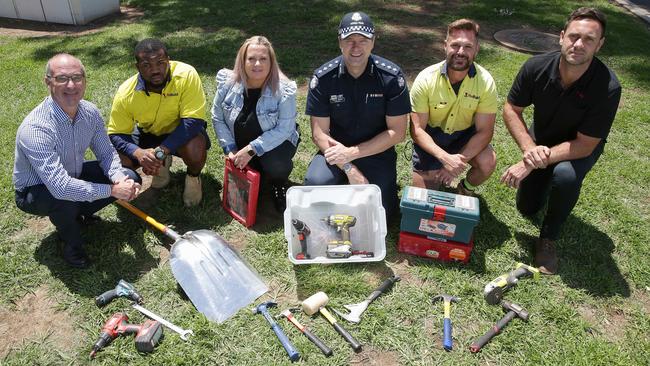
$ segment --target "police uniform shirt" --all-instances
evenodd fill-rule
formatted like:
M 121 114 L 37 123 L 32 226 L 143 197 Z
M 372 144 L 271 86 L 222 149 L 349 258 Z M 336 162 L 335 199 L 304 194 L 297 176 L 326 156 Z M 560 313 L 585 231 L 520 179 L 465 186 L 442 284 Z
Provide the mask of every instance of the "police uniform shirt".
M 330 135 L 345 146 L 353 146 L 369 140 L 387 129 L 386 116 L 397 116 L 408 114 L 411 110 L 408 88 L 403 75 L 399 67 L 390 61 L 375 55 L 370 55 L 368 64 L 364 72 L 356 79 L 347 73 L 342 55 L 326 63 L 316 70 L 311 80 L 306 106 L 306 114 L 315 117 L 330 117 Z M 386 151 L 395 151 L 392 147 Z
M 595 56 L 586 72 L 569 87 L 565 89 L 561 85 L 559 69 L 561 53 L 557 51 L 532 57 L 525 62 L 514 81 L 507 100 L 515 106 L 524 107 L 534 104 L 534 121 L 529 131 L 538 145 L 552 146 L 575 139 L 578 132 L 591 137 L 606 139 L 616 114 L 621 94 L 621 86 L 615 74 Z

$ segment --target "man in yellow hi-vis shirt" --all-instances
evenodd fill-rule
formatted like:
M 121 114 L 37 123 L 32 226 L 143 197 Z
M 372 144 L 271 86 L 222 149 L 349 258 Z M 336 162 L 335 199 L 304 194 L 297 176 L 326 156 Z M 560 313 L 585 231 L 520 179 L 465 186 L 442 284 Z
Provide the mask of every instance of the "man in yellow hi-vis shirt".
M 123 166 L 135 169 L 141 165 L 144 174 L 153 175 L 152 188 L 164 188 L 170 181 L 169 170 L 173 154 L 182 158 L 187 167 L 183 200 L 186 207 L 195 206 L 201 201 L 202 193 L 200 174 L 205 164 L 210 142 L 206 130 L 205 97 L 199 75 L 192 66 L 178 61 L 170 61 L 165 45 L 157 39 L 144 39 L 137 44 L 135 50 L 136 66 L 138 73 L 125 81 L 118 89 L 113 102 L 108 128 L 108 133 L 112 142 L 119 154 Z
M 449 24 L 444 46 L 446 60 L 426 68 L 417 76 L 411 89 L 412 114 L 411 135 L 413 139 L 413 185 L 430 189 L 437 189 L 440 184 L 449 186 L 453 180 L 461 175 L 469 164 L 471 167 L 466 176 L 457 186 L 457 193 L 473 196 L 475 188 L 489 178 L 496 166 L 496 155 L 490 144 L 493 135 L 497 106 L 497 95 L 494 81 L 489 72 L 473 61 L 479 49 L 478 39 L 479 25 L 469 19 L 460 19 Z

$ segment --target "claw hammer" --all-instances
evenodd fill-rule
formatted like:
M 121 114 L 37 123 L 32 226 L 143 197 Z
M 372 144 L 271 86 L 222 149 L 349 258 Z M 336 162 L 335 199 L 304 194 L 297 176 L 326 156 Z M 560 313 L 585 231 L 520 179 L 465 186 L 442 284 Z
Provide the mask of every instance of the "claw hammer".
M 269 313 L 268 308 L 277 306 L 277 303 L 269 301 L 262 303 L 252 309 L 253 314 L 261 313 L 268 322 L 284 348 L 287 353 L 290 360 L 293 361 L 297 361 L 300 357 L 299 353 L 278 324 L 277 324 L 273 318 Z
M 457 297 L 445 294 L 441 294 L 432 298 L 432 304 L 440 300 L 444 300 L 444 311 L 443 334 L 443 346 L 446 351 L 451 351 L 453 347 L 452 332 L 452 325 L 450 317 L 450 310 L 452 302 L 457 303 L 461 299 Z

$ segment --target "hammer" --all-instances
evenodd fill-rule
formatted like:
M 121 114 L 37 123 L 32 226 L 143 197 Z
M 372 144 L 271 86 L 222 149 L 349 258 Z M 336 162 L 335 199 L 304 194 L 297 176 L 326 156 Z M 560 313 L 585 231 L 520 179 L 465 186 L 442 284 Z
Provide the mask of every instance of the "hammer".
M 292 313 L 290 309 L 285 309 L 287 310 L 282 311 L 279 317 L 283 317 L 287 319 L 291 323 L 301 332 L 313 343 L 321 350 L 324 355 L 328 357 L 332 355 L 333 351 L 319 338 L 314 334 L 306 327 L 296 320 Z
M 480 351 L 485 344 L 486 344 L 506 326 L 513 318 L 518 317 L 525 321 L 527 321 L 529 317 L 529 313 L 521 306 L 504 300 L 500 304 L 507 313 L 503 318 L 502 318 L 487 332 L 470 346 L 470 352 L 476 353 Z
M 282 345 L 285 349 L 291 361 L 295 361 L 299 359 L 300 355 L 288 338 L 284 333 L 280 327 L 269 313 L 268 308 L 277 306 L 277 303 L 268 301 L 258 305 L 258 306 L 252 309 L 253 314 L 261 313 L 268 322 L 271 328 L 274 332 L 280 341 Z
M 356 339 L 343 328 L 325 307 L 329 300 L 328 296 L 323 292 L 319 292 L 302 301 L 302 309 L 306 314 L 311 316 L 317 312 L 320 312 L 330 323 L 334 328 L 351 346 L 355 352 L 361 351 L 362 346 Z
M 400 280 L 400 276 L 392 276 L 387 279 L 377 288 L 363 301 L 359 303 L 355 304 L 344 305 L 345 308 L 349 310 L 348 315 L 335 309 L 333 311 L 344 319 L 352 323 L 357 324 L 360 322 L 360 317 L 362 314 L 372 302 L 382 294 L 388 291 L 392 287 L 394 283 Z
M 446 351 L 451 351 L 453 347 L 452 332 L 452 325 L 450 317 L 450 312 L 451 302 L 457 303 L 461 299 L 457 297 L 444 294 L 442 294 L 432 298 L 432 304 L 440 300 L 444 300 L 444 310 L 443 333 L 443 346 Z

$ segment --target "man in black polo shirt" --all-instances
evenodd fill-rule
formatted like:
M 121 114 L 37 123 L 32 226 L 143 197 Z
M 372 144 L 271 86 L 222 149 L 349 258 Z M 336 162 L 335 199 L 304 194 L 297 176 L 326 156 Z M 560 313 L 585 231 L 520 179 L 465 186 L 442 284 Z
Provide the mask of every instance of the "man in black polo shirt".
M 311 161 L 305 179 L 305 185 L 361 184 L 370 183 L 378 185 L 381 190 L 382 202 L 389 218 L 397 209 L 396 158 L 395 145 L 404 139 L 407 127 L 407 115 L 411 111 L 408 88 L 400 68 L 392 62 L 370 53 L 374 46 L 374 27 L 370 18 L 362 11 L 345 14 L 339 26 L 339 45 L 342 55 L 324 64 L 316 70 L 310 84 L 305 113 L 311 116 L 312 139 L 320 150 Z
M 548 200 L 547 210 L 535 248 L 535 263 L 543 274 L 554 274 L 557 270 L 557 257 L 554 242 L 558 237 L 561 227 L 578 200 L 583 179 L 596 162 L 603 151 L 605 141 L 615 117 L 621 94 L 621 87 L 614 73 L 594 56 L 603 45 L 606 22 L 604 14 L 594 8 L 579 8 L 571 14 L 560 36 L 561 51 L 532 57 L 522 67 L 513 84 L 503 111 L 503 120 L 522 151 L 522 160 L 508 168 L 501 177 L 501 181 L 510 187 L 517 188 L 517 208 L 523 215 L 531 215 L 538 212 Z M 534 122 L 527 131 L 523 116 L 523 109 L 534 104 Z

